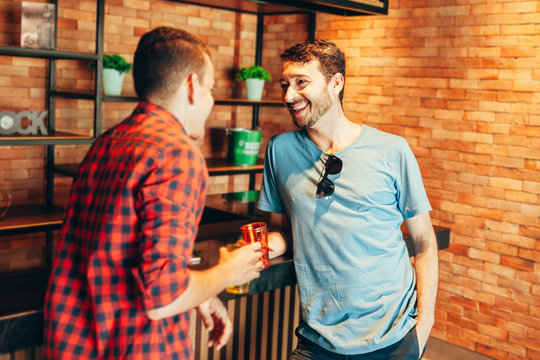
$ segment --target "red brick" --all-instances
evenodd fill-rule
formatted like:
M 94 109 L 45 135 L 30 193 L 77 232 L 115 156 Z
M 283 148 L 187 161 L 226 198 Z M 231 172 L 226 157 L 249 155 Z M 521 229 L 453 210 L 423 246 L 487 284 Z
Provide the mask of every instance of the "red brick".
M 479 309 L 479 305 L 477 301 L 474 301 L 457 296 L 451 296 L 449 300 L 453 303 L 472 310 L 477 310 Z
M 494 134 L 494 141 L 493 139 L 494 144 L 509 145 L 514 145 L 516 146 L 521 145 L 526 142 L 526 136 L 505 134 L 506 135 L 502 135 Z
M 513 318 L 517 314 L 527 314 L 528 312 L 528 305 L 523 303 L 519 303 L 513 300 L 505 298 L 497 297 L 495 299 L 495 306 L 499 308 L 504 309 L 510 310 L 513 314 L 512 313 Z
M 513 85 L 512 89 L 515 91 L 521 91 L 536 92 L 540 91 L 540 85 L 538 81 L 532 80 L 515 80 L 514 82 L 513 80 Z
M 516 335 L 512 335 L 511 337 L 514 342 L 521 345 L 525 348 L 529 348 L 534 350 L 536 351 L 540 351 L 540 339 L 535 339 Z
M 447 321 L 450 323 L 455 324 L 462 328 L 464 328 L 475 331 L 477 328 L 477 323 L 471 320 L 469 320 L 461 316 L 453 315 L 455 314 L 447 314 Z
M 523 324 L 523 325 L 539 330 L 540 328 L 540 324 L 539 317 L 531 316 L 521 311 L 516 311 L 512 313 L 512 321 Z
M 463 308 L 463 317 L 470 319 L 478 323 L 481 323 L 489 325 L 493 325 L 495 321 L 495 317 L 493 315 L 489 314 L 485 314 L 478 311 L 476 311 L 465 308 L 464 310 Z
M 533 271 L 535 262 L 529 260 L 512 257 L 504 255 L 501 256 L 501 262 L 500 260 L 501 265 L 509 266 L 510 267 L 527 271 Z
M 538 360 L 540 360 L 540 351 L 536 351 L 532 349 L 527 349 L 526 354 L 527 359 Z M 513 358 L 512 360 L 514 360 Z M 516 360 L 518 360 L 517 358 Z
M 467 269 L 467 274 L 470 278 L 479 280 L 480 281 L 491 284 L 495 285 L 498 281 L 498 277 L 497 276 L 478 269 Z M 478 300 L 484 303 L 490 304 L 494 303 L 494 300 L 492 300 L 492 296 L 487 294 L 481 294 L 486 297 Z
M 483 250 L 479 250 L 474 248 L 470 248 L 468 253 L 469 257 L 473 258 L 474 259 L 478 259 L 498 264 L 500 260 L 500 255 L 496 253 Z
M 475 342 L 464 337 L 463 336 L 459 330 L 459 328 L 454 329 L 456 330 L 449 329 L 447 338 L 449 342 L 456 345 L 469 350 L 474 351 L 475 347 Z
M 507 359 L 507 354 L 506 352 L 492 347 L 487 345 L 477 343 L 475 348 L 474 350 L 479 353 L 490 357 L 494 359 Z
M 537 2 L 533 1 L 520 1 L 516 2 L 508 3 L 503 4 L 502 13 L 508 13 L 506 14 L 515 13 L 533 13 L 538 11 L 538 6 Z

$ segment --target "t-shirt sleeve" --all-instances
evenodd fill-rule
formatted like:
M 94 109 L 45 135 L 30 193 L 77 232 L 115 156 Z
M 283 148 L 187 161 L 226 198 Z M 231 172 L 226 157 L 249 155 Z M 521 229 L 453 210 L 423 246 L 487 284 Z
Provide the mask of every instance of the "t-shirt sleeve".
M 414 155 L 405 140 L 398 153 L 396 162 L 398 166 L 396 180 L 398 207 L 406 220 L 407 219 L 427 212 L 432 210 L 424 187 L 420 170 Z
M 274 142 L 271 138 L 266 152 L 264 169 L 263 178 L 259 200 L 258 207 L 261 210 L 276 213 L 284 213 L 286 212 L 283 205 L 277 183 L 275 164 Z
M 162 154 L 163 159 L 147 160 L 161 162 L 146 177 L 140 191 L 140 217 L 142 238 L 140 248 L 139 263 L 134 275 L 146 310 L 164 306 L 170 303 L 183 293 L 187 287 L 190 277 L 188 266 L 191 257 L 198 224 L 204 204 L 206 177 L 206 169 L 202 156 L 191 150 L 182 149 Z

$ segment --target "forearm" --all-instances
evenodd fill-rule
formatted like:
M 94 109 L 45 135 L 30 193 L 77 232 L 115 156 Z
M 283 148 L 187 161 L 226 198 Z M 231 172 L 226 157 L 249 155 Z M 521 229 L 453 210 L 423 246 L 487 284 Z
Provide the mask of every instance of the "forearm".
M 188 285 L 182 293 L 168 305 L 153 309 L 147 311 L 147 316 L 154 320 L 176 315 L 191 309 L 224 290 L 226 286 L 241 284 L 259 277 L 260 271 L 265 267 L 260 259 L 262 255 L 261 247 L 261 243 L 257 242 L 245 245 L 233 251 L 229 251 L 224 247 L 219 248 L 219 260 L 218 264 L 206 270 L 200 271 L 191 271 Z
M 435 236 L 433 233 L 433 238 L 426 241 L 422 242 L 417 251 L 415 259 L 415 268 L 417 279 L 417 304 L 420 318 L 421 317 L 432 322 L 434 319 L 434 315 L 436 298 L 438 281 L 438 260 L 437 245 Z
M 406 220 L 407 226 L 411 235 L 415 250 L 415 268 L 417 279 L 417 303 L 419 314 L 431 323 L 433 322 L 438 280 L 438 253 L 436 236 L 428 213 L 425 213 Z
M 219 264 L 204 271 L 190 271 L 190 280 L 187 287 L 183 293 L 168 305 L 147 311 L 147 315 L 150 319 L 155 320 L 176 315 L 194 308 L 211 297 L 218 294 L 228 286 L 230 281 L 226 271 L 225 272 Z

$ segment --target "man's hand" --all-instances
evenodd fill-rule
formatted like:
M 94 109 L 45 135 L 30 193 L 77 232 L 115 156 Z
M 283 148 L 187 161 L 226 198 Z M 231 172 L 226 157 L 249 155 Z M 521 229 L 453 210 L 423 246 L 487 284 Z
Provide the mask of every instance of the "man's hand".
M 232 324 L 228 316 L 227 310 L 219 299 L 214 296 L 197 307 L 198 312 L 206 329 L 209 331 L 209 336 L 208 347 L 216 346 L 217 350 L 220 350 L 228 341 L 232 333 Z
M 426 317 L 419 316 L 415 319 L 417 320 L 416 329 L 418 341 L 419 348 L 419 352 L 421 355 L 427 343 L 429 336 L 431 330 L 434 323 L 433 317 L 430 319 Z
M 220 256 L 219 261 L 221 276 L 228 278 L 227 285 L 239 285 L 247 282 L 259 277 L 261 272 L 265 267 L 260 259 L 263 255 L 260 242 L 255 242 L 237 248 L 231 251 L 227 250 L 226 246 L 219 249 Z

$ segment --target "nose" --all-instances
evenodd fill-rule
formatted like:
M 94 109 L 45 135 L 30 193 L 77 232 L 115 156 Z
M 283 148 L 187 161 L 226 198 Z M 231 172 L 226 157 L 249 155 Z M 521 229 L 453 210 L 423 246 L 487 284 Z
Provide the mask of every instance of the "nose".
M 288 86 L 283 92 L 284 93 L 283 98 L 284 101 L 287 102 L 292 102 L 292 101 L 295 97 L 297 93 L 293 87 L 292 86 Z

